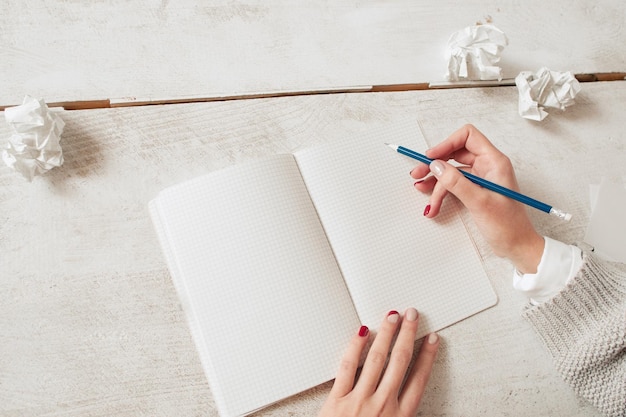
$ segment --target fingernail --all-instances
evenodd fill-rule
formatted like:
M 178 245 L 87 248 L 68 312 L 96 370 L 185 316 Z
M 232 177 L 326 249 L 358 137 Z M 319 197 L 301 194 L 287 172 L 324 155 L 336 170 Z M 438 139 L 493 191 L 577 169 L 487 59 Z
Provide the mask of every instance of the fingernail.
M 417 310 L 413 308 L 408 308 L 405 314 L 405 316 L 406 320 L 410 321 L 414 321 L 418 318 L 418 314 Z
M 392 323 L 396 323 L 397 322 L 399 318 L 399 314 L 397 311 L 393 310 L 389 312 L 387 316 L 387 321 Z
M 439 338 L 437 334 L 435 333 L 431 333 L 428 337 L 428 343 L 432 345 L 432 344 L 436 344 Z
M 425 208 L 423 214 L 425 216 L 427 216 L 429 214 L 431 207 L 431 206 L 429 203 Z
M 414 181 L 414 186 L 423 182 L 425 180 L 421 179 L 419 181 L 418 179 L 415 183 Z
M 369 334 L 369 330 L 367 326 L 361 326 L 358 333 L 360 337 L 364 337 L 368 335 Z
M 431 172 L 438 177 L 442 175 L 445 168 L 445 167 L 440 161 L 434 160 L 436 161 L 431 162 L 429 166 Z

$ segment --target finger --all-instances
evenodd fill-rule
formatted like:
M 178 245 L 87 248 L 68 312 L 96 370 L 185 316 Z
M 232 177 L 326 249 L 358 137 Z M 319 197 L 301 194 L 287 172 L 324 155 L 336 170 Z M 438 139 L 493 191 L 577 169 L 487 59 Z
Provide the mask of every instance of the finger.
M 407 379 L 399 399 L 399 403 L 400 409 L 404 411 L 401 415 L 415 415 L 431 374 L 432 368 L 436 357 L 439 344 L 439 338 L 437 334 L 433 333 L 424 339 L 419 353 Z
M 477 158 L 477 155 L 464 148 L 453 150 L 447 153 L 437 152 L 431 152 L 431 150 L 426 150 L 426 155 L 432 159 L 439 159 L 447 161 L 450 160 L 454 160 L 464 165 L 472 166 Z M 434 156 L 438 153 L 442 153 L 440 155 Z
M 424 209 L 423 215 L 428 218 L 432 218 L 436 217 L 439 213 L 442 206 L 445 198 L 449 191 L 441 184 L 437 181 L 433 186 L 431 195 L 428 204 Z
M 413 183 L 414 187 L 414 188 L 419 191 L 424 192 L 431 192 L 433 189 L 437 181 L 435 176 L 430 176 L 423 178 L 421 178 Z
M 339 369 L 335 381 L 331 390 L 330 395 L 339 398 L 348 394 L 353 388 L 357 370 L 363 350 L 366 345 L 369 338 L 369 329 L 365 326 L 361 326 L 358 333 L 353 336 L 350 343 L 341 360 Z
M 418 325 L 418 312 L 413 307 L 406 311 L 387 366 L 377 391 L 387 398 L 397 398 L 399 393 L 400 387 L 408 370 L 413 354 L 414 343 Z
M 377 386 L 384 367 L 386 363 L 391 344 L 400 320 L 400 314 L 396 311 L 390 311 L 382 323 L 369 351 L 355 389 L 364 395 L 371 395 L 375 390 Z
M 414 167 L 410 172 L 410 176 L 414 179 L 419 179 L 424 177 L 430 173 L 430 170 L 428 165 L 424 163 L 420 163 Z
M 473 165 L 477 155 L 495 152 L 500 153 L 494 145 L 476 128 L 472 124 L 467 124 L 454 132 L 442 142 L 425 152 L 426 156 L 432 159 L 448 160 L 452 159 L 462 164 L 469 165 Z M 411 176 L 416 179 L 425 175 L 427 170 L 424 164 L 420 164 L 411 172 Z
M 472 124 L 467 124 L 451 134 L 448 138 L 429 150 L 426 154 L 430 159 L 449 159 L 451 155 L 460 150 L 466 149 L 470 153 L 474 155 L 479 155 L 495 151 L 498 152 L 494 145 L 476 128 Z M 469 163 L 467 162 L 458 161 L 464 163 Z
M 478 156 L 471 152 L 466 149 L 460 149 L 450 154 L 446 160 L 453 160 L 458 162 L 464 165 L 472 166 Z
M 432 217 L 437 214 L 443 200 L 446 191 L 450 192 L 460 199 L 463 204 L 470 210 L 475 206 L 480 206 L 480 202 L 489 197 L 489 191 L 473 183 L 469 180 L 457 169 L 444 161 L 437 160 L 430 163 L 430 169 L 437 178 L 437 183 L 431 197 L 431 213 L 428 217 Z

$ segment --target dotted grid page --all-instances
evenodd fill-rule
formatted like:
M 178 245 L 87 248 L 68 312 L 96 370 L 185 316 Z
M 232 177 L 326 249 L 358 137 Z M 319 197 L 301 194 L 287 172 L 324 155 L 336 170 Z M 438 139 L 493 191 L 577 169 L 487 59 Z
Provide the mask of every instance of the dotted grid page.
M 415 190 L 409 172 L 418 162 L 394 151 L 385 142 L 401 145 L 423 154 L 428 147 L 419 131 L 416 121 L 407 121 L 326 145 L 306 149 L 295 154 L 304 179 L 315 204 L 363 325 L 376 328 L 384 315 L 391 309 L 402 311 L 411 305 L 420 311 L 420 329 L 417 338 L 452 324 L 495 304 L 497 300 L 475 247 L 457 211 L 459 206 L 452 199 L 448 199 L 436 220 L 424 218 L 423 213 L 429 197 Z
M 176 286 L 187 314 L 193 336 L 221 416 L 237 416 L 246 414 L 333 378 L 342 354 L 353 333 L 358 330 L 359 320 L 314 207 L 308 195 L 293 155 L 278 155 L 271 158 L 221 170 L 163 191 L 151 203 L 151 211 Z

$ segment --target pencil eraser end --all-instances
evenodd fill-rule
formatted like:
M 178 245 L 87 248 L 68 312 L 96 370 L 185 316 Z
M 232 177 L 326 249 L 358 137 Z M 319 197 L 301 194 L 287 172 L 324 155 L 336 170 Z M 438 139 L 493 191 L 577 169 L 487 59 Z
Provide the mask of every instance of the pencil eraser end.
M 559 218 L 567 222 L 571 221 L 572 215 L 569 213 L 567 213 L 562 210 L 552 207 L 550 210 L 549 214 Z

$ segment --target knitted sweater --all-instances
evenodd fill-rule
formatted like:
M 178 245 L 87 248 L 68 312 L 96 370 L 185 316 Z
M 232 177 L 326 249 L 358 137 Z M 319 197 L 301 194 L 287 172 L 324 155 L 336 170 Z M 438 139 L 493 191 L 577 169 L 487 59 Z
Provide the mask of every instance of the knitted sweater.
M 532 325 L 553 357 L 556 368 L 567 383 L 571 385 L 575 392 L 592 403 L 606 416 L 626 417 L 626 264 L 603 261 L 591 252 L 585 252 L 583 264 L 579 272 L 560 293 L 544 303 L 536 306 L 530 304 L 523 310 L 523 315 Z

